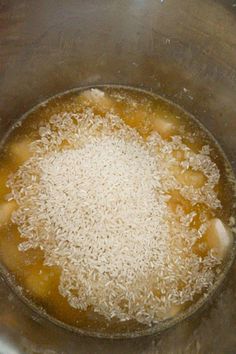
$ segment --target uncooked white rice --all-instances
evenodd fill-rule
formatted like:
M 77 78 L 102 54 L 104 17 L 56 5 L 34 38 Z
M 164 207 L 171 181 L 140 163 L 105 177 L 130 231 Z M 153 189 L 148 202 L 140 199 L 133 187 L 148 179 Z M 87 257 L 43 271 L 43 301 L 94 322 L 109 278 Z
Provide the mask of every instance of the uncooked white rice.
M 218 262 L 211 251 L 206 257 L 202 258 L 193 252 L 192 247 L 208 226 L 204 222 L 198 230 L 190 225 L 196 213 L 187 214 L 179 207 L 175 214 L 168 205 L 170 191 L 176 190 L 192 204 L 202 203 L 214 209 L 221 206 L 214 189 L 219 179 L 218 167 L 211 160 L 206 146 L 197 154 L 184 145 L 180 137 L 174 137 L 168 142 L 155 133 L 145 140 L 134 129 L 127 126 L 118 116 L 108 113 L 103 117 L 94 114 L 92 110 L 86 109 L 80 115 L 68 112 L 51 117 L 50 122 L 39 129 L 40 138 L 32 144 L 32 157 L 22 165 L 14 175 L 10 177 L 8 184 L 11 189 L 11 198 L 16 200 L 19 207 L 12 217 L 13 222 L 17 224 L 21 236 L 27 240 L 20 244 L 20 251 L 38 247 L 44 252 L 46 265 L 56 265 L 61 267 L 60 292 L 74 308 L 85 310 L 90 307 L 108 319 L 115 317 L 121 320 L 133 319 L 148 324 L 171 316 L 174 307 L 193 300 L 195 295 L 207 290 L 214 281 L 214 268 Z M 197 188 L 180 184 L 171 172 L 174 166 L 180 166 L 184 171 L 190 169 L 202 171 L 207 179 L 203 187 Z M 184 151 L 184 160 L 180 162 L 174 157 L 173 152 L 178 149 Z

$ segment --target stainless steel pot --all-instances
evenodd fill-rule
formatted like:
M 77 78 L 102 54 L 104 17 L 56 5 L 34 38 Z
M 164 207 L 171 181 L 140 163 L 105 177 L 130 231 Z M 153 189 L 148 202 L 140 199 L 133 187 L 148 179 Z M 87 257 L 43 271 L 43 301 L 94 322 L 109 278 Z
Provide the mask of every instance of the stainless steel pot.
M 22 114 L 41 101 L 62 91 L 82 86 L 102 84 L 106 83 L 127 85 L 151 90 L 177 103 L 195 116 L 209 129 L 219 142 L 235 170 L 236 166 L 236 20 L 236 0 L 52 0 L 1 0 L 0 5 L 0 138 Z M 133 339 L 111 340 L 81 337 L 58 327 L 37 315 L 17 298 L 3 281 L 0 282 L 0 353 L 85 354 L 95 353 L 102 354 L 176 354 L 180 353 L 195 354 L 236 354 L 236 287 L 234 283 L 236 268 L 235 264 L 221 289 L 207 306 L 193 316 L 159 335 Z

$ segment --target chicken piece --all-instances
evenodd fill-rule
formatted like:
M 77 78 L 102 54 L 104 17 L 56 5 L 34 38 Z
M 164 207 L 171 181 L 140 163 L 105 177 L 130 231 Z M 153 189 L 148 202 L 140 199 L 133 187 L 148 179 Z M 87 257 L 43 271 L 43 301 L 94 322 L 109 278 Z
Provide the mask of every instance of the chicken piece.
M 10 147 L 10 153 L 13 158 L 14 162 L 18 163 L 16 164 L 21 164 L 23 163 L 31 157 L 31 153 L 30 148 L 31 141 L 27 139 L 24 139 L 24 140 L 17 142 L 12 143 Z
M 10 190 L 6 185 L 8 179 L 11 172 L 11 168 L 10 170 L 9 166 L 3 166 L 5 167 L 1 167 L 0 172 L 0 197 L 5 200 L 5 195 L 10 192 Z
M 178 315 L 182 310 L 182 306 L 180 305 L 172 304 L 168 311 L 166 313 L 162 313 L 161 317 L 162 317 L 163 321 L 165 319 L 169 319 L 174 317 Z
M 14 201 L 9 201 L 11 202 L 6 202 L 1 204 L 0 207 L 0 227 L 8 223 L 11 217 L 12 213 L 16 208 L 17 207 L 17 203 Z
M 182 306 L 180 305 L 172 305 L 170 309 L 169 310 L 168 315 L 168 319 L 169 317 L 173 317 L 177 316 L 182 309 Z
M 128 114 L 124 115 L 123 121 L 124 119 L 125 123 L 131 127 L 136 129 L 143 138 L 146 138 L 151 133 L 152 129 L 151 118 L 151 114 L 141 105 L 139 105 L 139 106 L 129 112 Z
M 204 174 L 200 171 L 196 171 L 191 169 L 189 169 L 185 171 L 176 175 L 176 179 L 182 184 L 188 186 L 192 186 L 195 188 L 201 188 L 206 183 L 207 179 Z
M 228 227 L 224 225 L 224 224 L 219 218 L 215 218 L 210 221 L 210 222 L 207 230 L 205 234 L 206 241 L 209 247 L 215 251 L 217 255 L 220 259 L 224 259 L 228 252 L 231 245 L 232 245 L 233 241 L 233 237 L 232 233 Z
M 22 270 L 24 269 L 25 263 L 25 255 L 24 253 L 19 251 L 18 248 L 18 242 L 14 239 L 16 238 L 3 237 L 5 238 L 0 239 L 0 248 L 1 260 L 8 270 L 18 275 L 21 274 Z
M 48 267 L 42 267 L 40 270 L 38 267 L 34 269 L 31 269 L 30 273 L 25 279 L 25 287 L 30 294 L 35 297 L 40 298 L 45 298 L 49 295 L 50 295 L 52 288 L 54 284 L 54 277 L 58 275 L 57 274 L 56 270 L 54 273 L 54 268 Z
M 153 122 L 153 126 L 154 130 L 158 132 L 163 138 L 167 138 L 171 136 L 175 132 L 177 127 L 175 123 L 169 119 L 168 118 L 158 117 Z
M 114 104 L 113 100 L 106 95 L 102 90 L 94 88 L 94 89 L 87 90 L 83 92 L 82 93 L 80 96 L 80 102 L 82 99 L 82 101 L 90 106 L 94 106 L 99 112 L 105 113 L 108 111 L 112 110 Z

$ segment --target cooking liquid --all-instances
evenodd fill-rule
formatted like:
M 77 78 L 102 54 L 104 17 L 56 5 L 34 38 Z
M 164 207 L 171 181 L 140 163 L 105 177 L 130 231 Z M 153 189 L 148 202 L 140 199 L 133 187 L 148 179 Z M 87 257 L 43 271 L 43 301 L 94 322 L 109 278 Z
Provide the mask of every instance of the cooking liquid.
M 43 125 L 55 114 L 59 114 L 68 111 L 76 113 L 85 105 L 91 107 L 95 113 L 102 115 L 111 110 L 122 118 L 126 124 L 136 129 L 142 137 L 147 138 L 153 131 L 157 131 L 160 135 L 168 141 L 175 135 L 181 136 L 184 143 L 195 152 L 200 151 L 203 145 L 210 145 L 210 157 L 217 165 L 220 171 L 220 180 L 216 187 L 222 208 L 214 210 L 203 204 L 192 207 L 178 192 L 173 191 L 170 201 L 170 207 L 174 209 L 180 204 L 187 212 L 194 211 L 198 214 L 204 210 L 210 219 L 218 218 L 227 225 L 233 209 L 233 187 L 228 164 L 218 146 L 208 133 L 189 115 L 178 107 L 158 97 L 142 91 L 127 88 L 101 87 L 109 99 L 97 102 L 84 99 L 79 90 L 70 92 L 54 97 L 45 103 L 43 103 L 25 115 L 18 125 L 10 132 L 3 146 L 0 163 L 0 215 L 4 219 L 1 224 L 0 245 L 0 260 L 14 278 L 14 282 L 22 287 L 22 294 L 52 317 L 64 323 L 89 332 L 98 332 L 106 334 L 141 331 L 147 326 L 132 320 L 121 322 L 115 318 L 109 321 L 94 312 L 89 308 L 85 311 L 78 310 L 70 306 L 66 298 L 61 295 L 58 289 L 60 277 L 60 267 L 48 267 L 43 264 L 44 258 L 44 253 L 40 249 L 29 250 L 25 252 L 18 251 L 18 247 L 22 240 L 16 225 L 10 220 L 10 214 L 16 207 L 15 203 L 6 204 L 6 196 L 10 191 L 6 186 L 8 176 L 16 171 L 18 167 L 30 157 L 30 152 L 28 148 L 29 143 L 39 138 L 39 128 Z M 201 239 L 195 246 L 196 253 L 203 256 L 208 250 L 200 245 L 205 241 Z M 204 177 L 196 175 L 193 179 L 186 183 L 204 183 Z M 196 227 L 200 226 L 197 216 L 194 221 Z M 191 303 L 182 305 L 182 310 L 186 309 Z M 221 264 L 221 272 L 223 272 L 226 261 Z M 181 158 L 181 150 L 176 152 Z M 196 296 L 196 302 L 200 296 Z

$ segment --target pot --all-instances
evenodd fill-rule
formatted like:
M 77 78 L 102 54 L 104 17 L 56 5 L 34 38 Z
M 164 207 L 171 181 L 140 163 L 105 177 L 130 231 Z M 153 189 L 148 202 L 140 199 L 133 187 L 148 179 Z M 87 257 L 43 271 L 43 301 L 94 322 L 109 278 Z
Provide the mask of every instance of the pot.
M 154 92 L 179 105 L 197 118 L 215 136 L 236 172 L 236 99 L 236 0 L 230 0 L 99 0 L 57 0 L 53 1 L 17 0 L 0 2 L 0 138 L 2 138 L 15 121 L 33 106 L 58 93 L 78 87 L 106 84 L 128 85 Z M 83 354 L 95 353 L 108 354 L 165 354 L 190 353 L 234 354 L 236 346 L 236 285 L 234 281 L 236 273 L 236 264 L 233 264 L 224 283 L 215 295 L 200 311 L 166 331 L 149 336 L 130 339 L 104 339 L 84 337 L 59 327 L 40 316 L 17 297 L 4 280 L 0 278 L 0 353 Z

